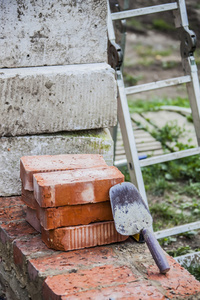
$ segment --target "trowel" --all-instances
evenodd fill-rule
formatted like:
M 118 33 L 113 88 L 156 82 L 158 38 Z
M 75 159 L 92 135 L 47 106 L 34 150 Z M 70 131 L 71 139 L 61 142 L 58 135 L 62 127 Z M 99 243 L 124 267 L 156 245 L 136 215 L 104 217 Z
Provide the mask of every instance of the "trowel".
M 135 186 L 131 183 L 127 182 L 122 183 L 118 184 L 111 187 L 109 193 L 112 210 L 116 231 L 122 235 L 128 235 L 132 236 L 141 232 L 147 245 L 161 273 L 166 274 L 170 269 L 170 268 L 164 253 L 152 231 L 152 225 L 153 221 L 149 211 L 139 192 Z

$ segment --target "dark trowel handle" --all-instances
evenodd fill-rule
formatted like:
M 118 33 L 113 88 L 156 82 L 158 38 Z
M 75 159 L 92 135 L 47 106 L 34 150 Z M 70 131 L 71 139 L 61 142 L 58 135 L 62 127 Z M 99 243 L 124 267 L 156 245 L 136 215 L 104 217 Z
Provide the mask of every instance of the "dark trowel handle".
M 170 269 L 170 267 L 168 263 L 165 255 L 157 240 L 154 235 L 151 231 L 147 229 L 143 229 L 142 232 L 143 235 L 147 245 L 151 253 L 153 258 L 159 269 L 161 274 L 162 272 L 163 274 L 167 273 Z

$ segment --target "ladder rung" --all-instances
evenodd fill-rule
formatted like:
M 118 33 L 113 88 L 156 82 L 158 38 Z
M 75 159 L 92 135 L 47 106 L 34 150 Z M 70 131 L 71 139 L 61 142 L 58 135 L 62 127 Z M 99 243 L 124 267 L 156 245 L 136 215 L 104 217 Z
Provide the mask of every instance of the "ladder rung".
M 126 93 L 126 95 L 128 95 L 142 92 L 156 89 L 163 88 L 167 87 L 181 84 L 191 82 L 191 76 L 189 75 L 185 76 L 183 76 L 169 79 L 153 82 L 140 85 L 139 85 L 128 87 L 125 89 Z
M 159 163 L 165 162 L 182 158 L 194 155 L 200 154 L 200 147 L 196 147 L 198 148 L 193 148 L 185 150 L 175 152 L 158 156 L 145 159 L 140 161 L 140 166 L 142 167 L 151 165 Z
M 114 162 L 114 166 L 118 167 L 119 168 L 127 165 L 127 159 L 122 159 Z
M 191 263 L 193 267 L 198 266 L 199 266 L 200 256 L 200 250 L 199 252 L 187 253 L 187 254 L 176 257 L 174 257 L 174 261 L 175 260 L 180 264 L 185 267 L 185 266 L 187 267 L 191 266 Z
M 178 226 L 171 228 L 166 229 L 161 231 L 158 231 L 154 233 L 157 239 L 158 239 L 174 235 L 182 233 L 193 230 L 199 229 L 200 227 L 200 221 L 195 222 L 191 223 L 190 223 Z
M 175 106 L 165 105 L 158 108 L 161 110 L 166 110 L 174 112 L 178 112 L 183 114 L 186 115 L 191 115 L 191 112 L 192 114 L 191 108 L 187 108 L 178 106 Z
M 173 3 L 164 4 L 152 6 L 130 10 L 123 11 L 114 13 L 111 14 L 112 20 L 119 20 L 126 19 L 132 17 L 144 15 L 160 12 L 172 10 L 174 10 L 178 8 L 178 4 L 175 2 Z

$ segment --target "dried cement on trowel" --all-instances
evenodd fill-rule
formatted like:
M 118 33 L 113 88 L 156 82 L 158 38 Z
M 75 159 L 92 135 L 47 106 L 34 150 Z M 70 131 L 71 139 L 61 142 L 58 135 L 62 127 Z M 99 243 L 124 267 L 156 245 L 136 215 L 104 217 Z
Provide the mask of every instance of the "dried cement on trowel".
M 147 212 L 146 208 L 140 205 L 136 202 L 135 203 L 127 204 L 123 207 L 122 205 L 116 205 L 113 212 L 115 222 L 116 230 L 123 235 L 133 235 L 140 232 L 143 228 L 149 228 L 152 224 L 152 218 L 148 211 Z

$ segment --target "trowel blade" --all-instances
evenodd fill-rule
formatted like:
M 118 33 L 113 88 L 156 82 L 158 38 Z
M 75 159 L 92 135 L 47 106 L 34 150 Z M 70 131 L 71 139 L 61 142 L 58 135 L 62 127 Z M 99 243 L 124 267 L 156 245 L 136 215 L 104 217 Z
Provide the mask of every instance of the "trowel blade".
M 112 187 L 109 192 L 110 199 L 112 211 L 116 229 L 120 234 L 125 235 L 134 235 L 141 232 L 142 229 L 151 227 L 153 221 L 148 209 L 136 187 L 131 183 L 127 182 L 123 182 Z

